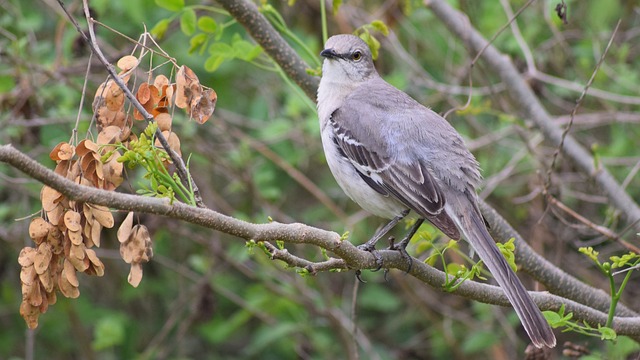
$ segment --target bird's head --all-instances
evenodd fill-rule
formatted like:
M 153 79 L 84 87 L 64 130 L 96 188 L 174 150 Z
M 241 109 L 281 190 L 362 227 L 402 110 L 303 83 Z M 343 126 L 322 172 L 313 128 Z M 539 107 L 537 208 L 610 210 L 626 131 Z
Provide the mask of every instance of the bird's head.
M 323 65 L 323 78 L 327 78 L 337 82 L 348 81 L 354 83 L 359 83 L 377 75 L 373 62 L 371 52 L 368 46 L 363 40 L 356 36 L 352 35 L 337 35 L 327 39 L 324 50 L 319 54 L 325 58 Z

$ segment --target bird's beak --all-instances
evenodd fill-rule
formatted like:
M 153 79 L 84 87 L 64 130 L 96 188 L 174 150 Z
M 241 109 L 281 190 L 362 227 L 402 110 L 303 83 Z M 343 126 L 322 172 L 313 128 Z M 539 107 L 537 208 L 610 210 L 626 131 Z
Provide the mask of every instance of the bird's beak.
M 327 48 L 329 49 L 324 49 L 319 55 L 328 59 L 333 59 L 341 57 L 335 52 L 336 51 L 332 48 Z

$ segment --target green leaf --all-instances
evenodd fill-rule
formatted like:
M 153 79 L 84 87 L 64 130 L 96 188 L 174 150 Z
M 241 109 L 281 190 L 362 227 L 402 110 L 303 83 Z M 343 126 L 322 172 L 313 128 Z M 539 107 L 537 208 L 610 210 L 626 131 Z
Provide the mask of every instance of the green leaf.
M 195 11 L 191 7 L 184 10 L 181 16 L 180 23 L 180 27 L 182 32 L 186 35 L 190 36 L 195 32 L 197 19 Z
M 170 19 L 162 19 L 152 28 L 150 32 L 154 37 L 158 39 L 162 39 L 164 36 L 167 30 L 170 23 Z
M 207 36 L 207 35 L 203 33 L 199 33 L 194 36 L 190 39 L 190 44 L 189 51 L 187 52 L 191 53 L 197 49 L 199 47 L 206 42 Z
M 203 16 L 198 19 L 197 24 L 198 28 L 202 31 L 208 33 L 214 33 L 217 29 L 217 23 L 212 17 L 208 16 Z
M 210 55 L 215 56 L 219 56 L 226 59 L 230 59 L 234 57 L 234 49 L 228 44 L 221 42 L 217 42 L 210 45 L 208 50 Z
M 601 340 L 612 340 L 616 339 L 617 335 L 614 329 L 608 327 L 604 327 L 598 326 L 598 331 L 601 335 Z
M 175 12 L 179 11 L 184 8 L 185 4 L 184 5 L 184 0 L 155 0 L 156 4 L 161 7 L 168 10 Z
M 342 5 L 343 1 L 341 0 L 333 0 L 332 5 L 333 12 L 334 14 L 338 11 L 340 6 Z
M 387 26 L 383 21 L 379 20 L 374 20 L 376 21 L 371 22 L 371 26 L 376 30 L 382 33 L 383 35 L 388 36 L 389 34 L 389 30 Z
M 94 339 L 92 343 L 92 348 L 97 351 L 106 349 L 124 343 L 125 337 L 125 323 L 126 321 L 124 317 L 117 315 L 115 316 L 108 316 L 103 318 L 98 321 L 94 330 Z
M 219 55 L 212 55 L 205 61 L 204 66 L 205 70 L 209 72 L 213 72 L 217 70 L 219 66 L 224 62 L 225 58 Z
M 234 56 L 245 61 L 251 61 L 257 57 L 262 52 L 262 48 L 260 46 L 254 45 L 249 42 L 245 40 L 238 40 L 233 42 L 232 47 L 233 45 L 233 50 Z

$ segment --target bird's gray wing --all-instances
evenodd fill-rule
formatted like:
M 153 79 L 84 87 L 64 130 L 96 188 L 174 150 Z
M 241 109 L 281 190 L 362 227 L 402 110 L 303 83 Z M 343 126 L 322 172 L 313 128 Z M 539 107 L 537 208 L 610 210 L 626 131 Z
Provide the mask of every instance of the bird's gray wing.
M 362 179 L 371 187 L 382 195 L 394 197 L 421 216 L 427 219 L 451 238 L 460 239 L 460 234 L 455 224 L 444 211 L 445 200 L 443 192 L 435 178 L 430 172 L 424 161 L 402 162 L 389 150 L 391 145 L 388 141 L 393 136 L 386 136 L 379 129 L 368 127 L 368 132 L 357 125 L 367 123 L 374 126 L 379 121 L 370 117 L 386 116 L 382 108 L 372 112 L 360 106 L 343 106 L 332 113 L 329 123 L 334 133 L 334 141 L 339 150 L 340 155 L 353 165 Z

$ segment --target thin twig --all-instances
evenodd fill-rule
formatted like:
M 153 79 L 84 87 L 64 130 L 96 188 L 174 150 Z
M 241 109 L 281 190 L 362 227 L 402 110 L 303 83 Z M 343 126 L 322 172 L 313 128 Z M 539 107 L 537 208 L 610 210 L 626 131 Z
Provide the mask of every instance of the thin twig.
M 587 93 L 597 74 L 599 69 L 603 62 L 612 44 L 621 22 L 621 20 L 619 20 L 610 38 L 608 43 L 597 64 L 589 80 L 585 86 L 574 107 L 571 112 L 569 122 L 562 133 L 561 140 L 553 154 L 551 164 L 547 170 L 546 177 L 543 188 L 543 194 L 546 194 L 551 184 L 551 175 L 554 170 L 557 159 L 563 147 L 566 138 L 572 126 L 576 114 L 579 108 L 582 104 L 587 94 Z
M 519 15 L 532 3 L 537 0 L 529 0 L 526 4 L 521 7 L 509 20 L 509 21 L 502 26 L 484 46 L 484 47 L 480 49 L 469 65 L 470 72 L 468 72 L 469 92 L 466 103 L 461 107 L 455 107 L 447 111 L 443 116 L 445 119 L 451 113 L 455 111 L 462 111 L 466 109 L 470 106 L 473 94 L 473 84 L 472 77 L 473 71 L 471 71 L 480 57 L 485 51 L 506 28 L 514 22 Z

